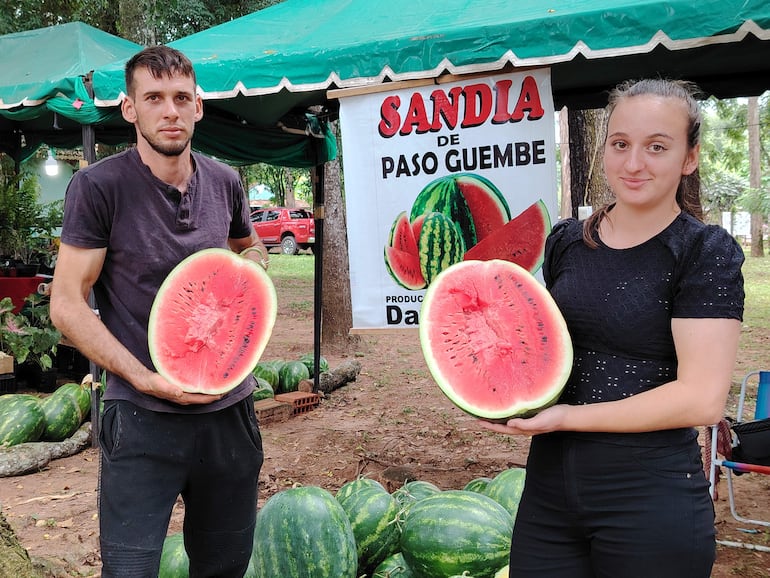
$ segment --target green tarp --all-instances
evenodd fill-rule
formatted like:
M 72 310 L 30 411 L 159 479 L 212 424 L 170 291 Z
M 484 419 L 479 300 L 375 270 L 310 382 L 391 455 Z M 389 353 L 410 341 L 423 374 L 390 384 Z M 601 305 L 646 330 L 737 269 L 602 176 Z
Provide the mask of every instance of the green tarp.
M 436 78 L 443 73 L 461 74 L 502 70 L 506 67 L 551 66 L 556 106 L 602 106 L 608 88 L 627 77 L 654 75 L 686 77 L 699 83 L 706 91 L 721 97 L 756 94 L 770 87 L 770 3 L 766 0 L 555 0 L 546 3 L 504 0 L 288 0 L 279 4 L 171 43 L 190 56 L 196 66 L 204 98 L 251 122 L 267 124 L 293 108 L 323 103 L 326 89 L 377 85 L 389 81 Z M 121 78 L 107 70 L 95 76 L 97 98 L 104 103 L 115 102 L 123 88 Z M 238 95 L 262 98 L 234 100 Z
M 96 108 L 85 84 L 87 76 L 94 69 L 135 53 L 141 46 L 79 22 L 73 22 L 56 26 L 0 36 L 0 151 L 6 152 L 18 159 L 25 158 L 44 142 L 54 146 L 73 147 L 82 143 L 82 125 L 98 125 L 103 128 L 103 142 L 118 142 L 125 140 L 127 132 L 120 121 L 119 111 L 113 108 Z M 111 124 L 119 134 L 107 137 Z

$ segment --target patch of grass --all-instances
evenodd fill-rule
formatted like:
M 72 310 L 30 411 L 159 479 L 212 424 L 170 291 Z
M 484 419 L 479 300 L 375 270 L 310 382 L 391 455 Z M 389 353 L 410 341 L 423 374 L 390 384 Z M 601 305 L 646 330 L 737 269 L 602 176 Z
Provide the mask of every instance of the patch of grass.
M 315 259 L 314 255 L 299 254 L 292 256 L 270 253 L 270 264 L 268 270 L 269 276 L 273 279 L 274 283 L 294 281 L 304 283 L 310 282 L 312 284 L 314 276 Z
M 753 327 L 770 327 L 770 257 L 747 257 L 743 268 L 746 297 L 744 323 Z

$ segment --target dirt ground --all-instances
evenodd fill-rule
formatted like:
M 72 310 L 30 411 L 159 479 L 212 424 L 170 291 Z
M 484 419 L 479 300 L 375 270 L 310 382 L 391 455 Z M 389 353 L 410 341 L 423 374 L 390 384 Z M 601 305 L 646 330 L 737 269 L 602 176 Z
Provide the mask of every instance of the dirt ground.
M 491 477 L 506 468 L 525 464 L 529 439 L 499 435 L 477 429 L 472 419 L 453 406 L 441 393 L 428 374 L 415 331 L 365 336 L 355 350 L 340 352 L 322 350 L 333 368 L 354 358 L 363 367 L 357 379 L 327 395 L 316 409 L 280 422 L 264 423 L 262 430 L 266 458 L 259 480 L 260 503 L 280 490 L 297 485 L 317 485 L 335 492 L 343 483 L 362 473 L 396 489 L 406 477 L 431 481 L 442 489 L 460 488 L 477 476 Z M 98 450 L 90 448 L 73 456 L 53 461 L 40 473 L 0 479 L 0 507 L 30 555 L 45 568 L 47 577 L 99 577 L 97 498 Z M 292 359 L 312 350 L 312 288 L 293 285 L 279 288 L 279 319 L 263 359 Z M 770 553 L 720 545 L 713 577 L 770 577 Z M 718 540 L 770 545 L 770 530 L 734 521 L 730 515 L 724 479 L 716 506 Z M 770 477 L 742 476 L 735 481 L 739 494 L 739 512 L 770 520 Z M 180 503 L 173 514 L 170 531 L 180 531 L 183 509 Z M 735 371 L 738 381 L 749 361 L 741 362 Z

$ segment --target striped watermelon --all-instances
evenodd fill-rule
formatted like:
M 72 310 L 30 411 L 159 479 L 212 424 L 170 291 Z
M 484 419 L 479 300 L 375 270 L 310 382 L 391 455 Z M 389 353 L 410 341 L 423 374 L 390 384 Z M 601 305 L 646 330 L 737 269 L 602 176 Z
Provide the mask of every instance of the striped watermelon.
M 461 231 L 467 249 L 472 247 L 511 219 L 510 209 L 506 200 L 497 187 L 485 177 L 471 173 L 460 173 L 443 176 L 434 180 L 424 187 L 415 200 L 410 213 L 410 220 L 413 224 L 421 215 L 432 212 L 441 212 L 455 222 Z
M 486 477 L 478 477 L 468 482 L 463 489 L 467 491 L 474 491 L 480 493 L 485 493 L 484 490 L 493 479 Z
M 417 578 L 405 562 L 402 552 L 399 552 L 390 556 L 381 562 L 375 569 L 371 578 Z
M 161 556 L 158 578 L 188 578 L 189 574 L 189 559 L 184 546 L 183 533 L 175 533 L 166 537 L 164 541 Z
M 362 488 L 343 498 L 340 502 L 350 521 L 356 544 L 358 559 L 358 574 L 368 574 L 387 557 L 397 552 L 399 548 L 400 530 L 398 523 L 400 508 L 399 504 L 387 490 L 370 485 Z
M 448 217 L 441 213 L 434 212 L 425 216 L 418 243 L 419 261 L 422 275 L 428 285 L 445 269 L 463 260 L 466 245 L 459 227 Z
M 81 423 L 86 420 L 90 413 L 91 405 L 91 395 L 90 382 L 80 384 L 72 382 L 73 383 L 66 383 L 57 388 L 52 396 L 61 396 L 66 395 L 74 399 L 79 409 L 81 416 Z
M 279 393 L 285 393 L 297 391 L 300 381 L 311 378 L 309 372 L 305 364 L 300 361 L 286 361 L 279 371 Z
M 525 482 L 526 472 L 525 468 L 511 468 L 503 471 L 493 478 L 482 493 L 500 503 L 512 516 L 515 521 L 515 519 Z
M 420 500 L 412 506 L 406 516 L 401 539 L 402 553 L 409 567 L 421 578 L 444 578 L 465 572 L 477 578 L 491 578 L 508 560 L 513 529 L 513 521 L 509 513 L 499 504 L 490 498 L 479 493 L 460 490 L 447 490 Z
M 274 391 L 271 385 L 267 381 L 263 379 L 258 377 L 256 378 L 257 384 L 256 388 L 252 394 L 252 398 L 255 402 L 263 399 L 267 399 L 274 398 Z
M 269 362 L 260 362 L 259 361 L 252 372 L 255 378 L 261 378 L 268 382 L 273 389 L 274 390 L 279 387 L 280 380 L 279 369 L 275 363 Z M 280 365 L 284 365 L 282 361 Z
M 415 480 L 404 483 L 404 485 L 393 492 L 393 496 L 406 512 L 416 502 L 424 498 L 441 492 L 442 490 L 430 482 L 422 480 Z
M 269 498 L 258 513 L 255 532 L 253 556 L 257 575 L 262 578 L 357 578 L 357 562 L 356 544 L 350 522 L 343 508 L 331 493 L 319 487 L 309 486 L 282 490 Z
M 0 446 L 14 446 L 22 443 L 38 441 L 45 428 L 45 415 L 37 397 L 27 394 L 7 394 L 2 397 L 2 404 L 0 404 Z
M 45 423 L 43 431 L 40 438 L 46 441 L 61 441 L 67 439 L 75 433 L 81 424 L 81 411 L 74 398 L 66 394 L 60 395 L 51 395 L 41 400 L 39 404 L 45 416 Z
M 410 222 L 414 222 L 422 215 L 427 215 L 431 213 L 439 213 L 443 215 L 451 222 L 456 223 L 465 246 L 470 247 L 476 244 L 477 240 L 476 228 L 474 224 L 471 212 L 464 196 L 460 193 L 455 180 L 455 175 L 438 178 L 427 185 L 420 191 L 413 203 L 410 213 Z
M 383 491 L 387 491 L 381 483 L 373 479 L 361 476 L 345 483 L 339 488 L 335 496 L 337 500 L 341 503 L 350 496 L 359 491 L 365 488 L 372 488 Z

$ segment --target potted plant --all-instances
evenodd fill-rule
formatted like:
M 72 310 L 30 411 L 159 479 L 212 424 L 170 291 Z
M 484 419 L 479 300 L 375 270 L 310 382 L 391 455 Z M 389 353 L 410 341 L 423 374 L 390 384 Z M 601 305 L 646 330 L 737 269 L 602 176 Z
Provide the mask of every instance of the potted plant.
M 18 314 L 13 314 L 14 306 L 11 299 L 7 297 L 0 300 L 0 350 L 15 358 L 17 379 L 27 380 L 28 385 L 45 391 L 55 389 L 56 371 L 52 365 L 62 335 L 50 321 L 49 306 L 45 298 L 37 294 L 26 297 L 24 310 Z
M 61 224 L 62 202 L 43 204 L 39 202 L 39 188 L 36 176 L 32 173 L 22 175 L 0 176 L 0 264 L 5 275 L 34 276 L 37 272 L 37 266 L 34 257 L 47 249 L 53 231 Z

